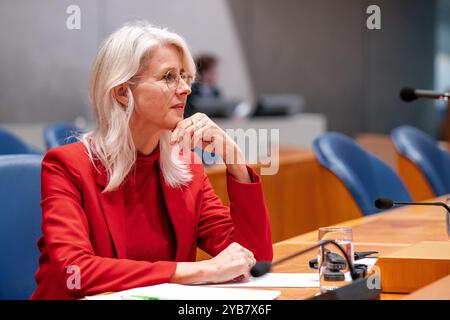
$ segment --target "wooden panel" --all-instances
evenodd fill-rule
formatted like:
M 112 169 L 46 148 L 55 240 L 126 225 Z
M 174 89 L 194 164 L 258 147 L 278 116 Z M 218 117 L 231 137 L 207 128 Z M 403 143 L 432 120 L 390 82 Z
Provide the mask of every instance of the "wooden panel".
M 392 253 L 381 254 L 376 264 L 380 268 L 382 287 L 385 292 L 404 293 L 410 293 L 441 278 L 450 274 L 450 243 L 447 241 L 443 242 L 433 241 L 425 241 L 401 249 Z
M 349 192 L 337 177 L 319 164 L 311 150 L 304 150 L 293 148 L 280 148 L 280 167 L 277 175 L 263 175 L 262 179 L 264 195 L 271 219 L 272 237 L 274 242 L 280 241 L 308 231 L 316 229 L 321 226 L 329 225 L 362 216 L 359 209 Z M 225 166 L 218 165 L 205 169 L 215 191 L 225 204 L 229 204 L 226 187 Z M 257 172 L 261 171 L 259 165 L 253 165 Z
M 338 177 L 329 170 L 317 164 L 319 166 L 318 171 L 319 186 L 317 191 L 320 196 L 317 204 L 318 208 L 316 213 L 318 222 L 315 229 L 344 221 L 361 217 L 362 214 L 353 197 L 349 191 Z
M 374 134 L 368 133 L 361 133 L 356 135 L 355 140 L 361 147 L 375 155 L 389 165 L 394 171 L 398 171 L 397 164 L 397 154 L 393 143 L 389 135 Z
M 397 152 L 398 166 L 399 174 L 405 185 L 410 193 L 412 197 L 415 201 L 419 201 L 428 199 L 432 198 L 436 196 L 432 190 L 430 185 L 422 172 L 414 163 L 402 155 Z
M 403 297 L 403 299 L 414 300 L 450 300 L 450 275 L 447 276 L 424 287 L 407 296 Z

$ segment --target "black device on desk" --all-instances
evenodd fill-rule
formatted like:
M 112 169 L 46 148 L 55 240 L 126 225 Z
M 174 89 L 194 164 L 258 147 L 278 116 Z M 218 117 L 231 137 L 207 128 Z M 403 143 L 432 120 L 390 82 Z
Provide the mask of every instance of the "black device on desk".
M 345 269 L 347 265 L 344 257 L 325 248 L 325 253 L 327 256 L 327 264 L 325 267 L 324 276 L 327 281 L 342 281 L 345 279 L 345 275 L 341 270 Z M 376 251 L 366 251 L 362 252 L 354 252 L 354 260 L 356 261 L 370 256 L 379 253 Z M 367 266 L 363 264 L 354 264 L 355 271 L 361 274 L 362 277 L 365 277 L 367 273 Z M 318 259 L 316 258 L 309 261 L 309 267 L 313 269 L 318 269 Z
M 370 257 L 371 255 L 380 253 L 377 251 L 363 251 L 361 252 L 355 252 L 354 255 L 354 261 L 355 261 L 369 257 L 370 258 L 377 258 L 375 257 Z M 309 267 L 313 269 L 318 269 L 318 259 L 316 258 L 309 261 Z M 335 253 L 330 252 L 334 255 L 337 256 L 345 262 L 342 257 Z M 327 248 L 326 251 L 329 251 Z M 338 259 L 337 257 L 334 258 Z
M 253 277 L 259 277 L 264 275 L 271 271 L 272 267 L 294 258 L 319 247 L 325 249 L 325 245 L 330 244 L 334 245 L 342 254 L 349 268 L 352 281 L 349 285 L 346 285 L 334 290 L 331 290 L 327 292 L 310 298 L 309 300 L 372 300 L 379 299 L 381 288 L 369 288 L 367 284 L 367 279 L 363 277 L 363 274 L 357 270 L 345 251 L 338 243 L 332 240 L 323 240 L 318 243 L 274 262 L 266 261 L 259 261 L 252 267 L 250 272 Z M 374 277 L 379 278 L 375 273 Z

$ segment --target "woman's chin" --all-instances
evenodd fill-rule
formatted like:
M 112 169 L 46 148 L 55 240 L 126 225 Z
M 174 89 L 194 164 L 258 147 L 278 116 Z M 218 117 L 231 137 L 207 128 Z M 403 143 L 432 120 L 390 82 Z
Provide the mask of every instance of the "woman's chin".
M 183 119 L 182 115 L 181 117 L 177 117 L 171 118 L 171 120 L 167 122 L 167 126 L 166 124 L 165 129 L 172 131 L 176 128 L 177 124 Z

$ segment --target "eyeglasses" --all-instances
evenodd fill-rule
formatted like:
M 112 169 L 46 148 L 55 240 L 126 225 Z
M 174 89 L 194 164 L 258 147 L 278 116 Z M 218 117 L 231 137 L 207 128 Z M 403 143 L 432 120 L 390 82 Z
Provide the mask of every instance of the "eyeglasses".
M 175 90 L 179 87 L 180 81 L 181 80 L 183 80 L 189 87 L 189 89 L 192 85 L 193 81 L 193 77 L 188 75 L 185 73 L 179 74 L 173 70 L 169 70 L 163 77 L 163 79 L 166 83 L 169 89 L 174 90 Z

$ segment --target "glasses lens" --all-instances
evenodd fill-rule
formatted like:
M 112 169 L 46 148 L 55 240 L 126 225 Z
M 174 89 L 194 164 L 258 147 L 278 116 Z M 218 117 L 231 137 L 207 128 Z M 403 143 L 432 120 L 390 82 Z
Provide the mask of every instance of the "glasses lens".
M 193 77 L 185 74 L 179 75 L 174 71 L 169 71 L 164 77 L 164 79 L 169 89 L 171 89 L 176 90 L 178 87 L 180 83 L 180 79 L 182 79 L 190 88 L 191 86 L 193 81 Z
M 168 71 L 164 76 L 164 80 L 166 83 L 169 89 L 171 89 L 176 88 L 177 84 L 177 75 L 172 71 Z
M 193 81 L 193 77 L 186 74 L 182 74 L 181 77 L 181 78 L 190 88 L 192 85 Z

